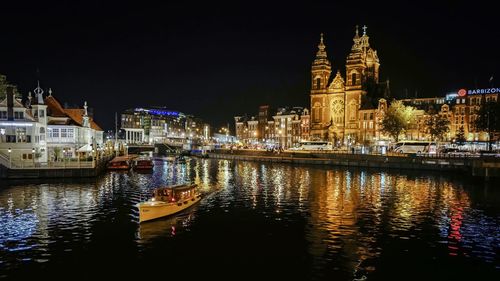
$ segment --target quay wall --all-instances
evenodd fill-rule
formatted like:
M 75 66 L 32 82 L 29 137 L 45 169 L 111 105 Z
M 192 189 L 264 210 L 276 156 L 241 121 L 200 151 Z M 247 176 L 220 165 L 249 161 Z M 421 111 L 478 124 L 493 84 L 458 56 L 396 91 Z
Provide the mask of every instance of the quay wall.
M 0 179 L 32 179 L 55 178 L 77 178 L 94 177 L 99 175 L 103 173 L 106 169 L 106 163 L 110 160 L 109 156 L 96 162 L 95 167 L 67 168 L 57 168 L 53 167 L 47 168 L 36 168 L 10 169 L 0 164 Z
M 221 159 L 255 161 L 300 164 L 327 165 L 335 166 L 358 167 L 390 169 L 430 170 L 434 171 L 453 172 L 460 174 L 483 177 L 487 178 L 492 177 L 500 178 L 500 158 L 496 157 L 480 157 L 476 158 L 435 156 L 428 155 L 424 156 L 410 155 L 384 155 L 362 154 L 335 153 L 321 152 L 284 152 L 277 154 L 272 152 L 262 151 L 238 150 L 218 150 L 207 153 L 210 158 Z

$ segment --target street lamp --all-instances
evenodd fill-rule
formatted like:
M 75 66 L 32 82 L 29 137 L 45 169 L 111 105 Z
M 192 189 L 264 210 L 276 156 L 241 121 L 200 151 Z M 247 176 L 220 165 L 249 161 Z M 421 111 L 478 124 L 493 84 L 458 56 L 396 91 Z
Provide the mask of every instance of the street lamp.
M 8 150 L 9 156 L 9 167 L 10 169 L 12 165 L 11 164 L 11 154 L 12 150 L 9 146 Z
M 32 148 L 32 156 L 33 166 L 35 163 L 35 148 Z

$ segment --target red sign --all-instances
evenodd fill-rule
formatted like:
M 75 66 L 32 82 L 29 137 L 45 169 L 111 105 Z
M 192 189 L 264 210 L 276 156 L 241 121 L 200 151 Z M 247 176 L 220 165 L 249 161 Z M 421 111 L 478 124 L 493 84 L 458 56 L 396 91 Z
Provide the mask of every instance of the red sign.
M 460 89 L 458 92 L 458 96 L 462 97 L 466 96 L 467 92 L 466 89 Z

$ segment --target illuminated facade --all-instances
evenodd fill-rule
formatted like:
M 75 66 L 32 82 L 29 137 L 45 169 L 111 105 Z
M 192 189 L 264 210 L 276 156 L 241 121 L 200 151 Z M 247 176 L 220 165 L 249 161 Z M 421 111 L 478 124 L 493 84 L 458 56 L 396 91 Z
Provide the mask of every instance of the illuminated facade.
M 181 142 L 187 139 L 208 139 L 210 135 L 210 126 L 204 123 L 201 119 L 175 111 L 168 110 L 160 107 L 153 107 L 151 108 L 140 108 L 128 109 L 121 114 L 121 127 L 125 132 L 125 142 L 131 144 L 141 144 L 164 143 L 179 141 Z
M 370 47 L 365 25 L 363 29 L 363 35 L 359 37 L 358 28 L 356 27 L 353 43 L 350 53 L 347 57 L 345 79 L 339 69 L 331 80 L 332 66 L 327 57 L 326 49 L 322 33 L 315 60 L 311 69 L 311 136 L 316 139 L 343 140 L 359 141 L 375 137 L 376 110 L 379 106 L 378 100 L 388 96 L 388 83 L 379 83 L 379 72 L 380 62 L 376 51 Z M 363 121 L 366 121 L 366 128 L 362 127 Z M 373 126 L 369 127 L 372 120 Z M 365 119 L 365 113 L 368 114 Z
M 500 88 L 487 88 L 485 89 L 461 89 L 455 92 L 449 93 L 444 97 L 404 99 L 402 101 L 407 105 L 414 106 L 417 110 L 417 121 L 413 128 L 407 134 L 407 138 L 414 139 L 424 139 L 429 137 L 425 131 L 424 121 L 432 114 L 438 114 L 447 118 L 450 123 L 449 132 L 445 135 L 445 140 L 450 141 L 455 139 L 459 131 L 463 129 L 465 139 L 468 141 L 488 141 L 489 137 L 487 132 L 477 130 L 474 124 L 478 117 L 477 113 L 482 105 L 489 102 L 498 102 L 498 96 L 500 92 Z
M 338 145 L 360 143 L 372 143 L 377 140 L 390 139 L 383 134 L 381 124 L 390 101 L 389 80 L 379 83 L 379 72 L 380 62 L 376 50 L 370 47 L 368 34 L 364 25 L 362 37 L 356 28 L 352 48 L 346 60 L 346 72 L 344 77 L 338 69 L 336 75 L 332 78 L 332 65 L 327 56 L 323 35 L 321 35 L 317 53 L 311 69 L 311 89 L 310 93 L 311 119 L 311 139 L 331 140 Z M 425 121 L 432 114 L 439 114 L 447 117 L 450 122 L 450 129 L 444 140 L 452 141 L 462 127 L 467 141 L 483 141 L 488 140 L 488 133 L 477 131 L 474 127 L 474 121 L 478 118 L 477 113 L 481 105 L 489 101 L 498 101 L 499 88 L 487 88 L 470 90 L 462 89 L 445 97 L 404 99 L 403 102 L 416 108 L 416 121 L 401 139 L 430 139 L 425 127 Z
M 273 115 L 267 106 L 261 106 L 259 110 L 259 116 L 255 117 L 239 116 L 235 117 L 235 121 L 236 135 L 238 140 L 243 143 L 252 145 L 261 144 L 265 144 L 285 148 L 289 148 L 294 146 L 301 140 L 309 139 L 310 116 L 308 109 L 300 107 L 285 108 L 279 108 Z
M 12 88 L 8 87 L 0 101 L 0 161 L 4 166 L 21 167 L 35 164 L 42 166 L 50 162 L 59 161 L 65 158 L 83 158 L 95 155 L 98 149 L 103 147 L 103 131 L 94 121 L 92 117 L 88 112 L 86 102 L 83 108 L 63 108 L 59 102 L 52 96 L 52 92 L 49 88 L 49 95 L 44 97 L 44 92 L 39 85 L 34 91 L 34 97 L 29 93 L 25 105 Z

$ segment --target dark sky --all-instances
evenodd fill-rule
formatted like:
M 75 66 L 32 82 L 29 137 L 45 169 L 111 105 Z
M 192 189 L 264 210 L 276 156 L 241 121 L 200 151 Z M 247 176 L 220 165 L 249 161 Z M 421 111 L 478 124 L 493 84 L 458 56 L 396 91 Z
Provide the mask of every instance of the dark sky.
M 54 95 L 62 102 L 81 105 L 85 99 L 94 108 L 96 121 L 108 130 L 114 127 L 114 112 L 137 106 L 159 105 L 201 117 L 214 126 L 233 121 L 233 116 L 245 113 L 255 114 L 260 103 L 275 106 L 309 106 L 310 67 L 316 52 L 320 33 L 324 32 L 328 55 L 334 69 L 344 71 L 345 59 L 350 49 L 355 25 L 367 25 L 371 45 L 379 54 L 382 80 L 390 78 L 392 95 L 405 96 L 406 91 L 411 96 L 437 96 L 461 87 L 489 87 L 489 78 L 499 81 L 500 41 L 498 11 L 490 4 L 483 4 L 479 1 L 434 3 L 419 2 L 386 6 L 374 1 L 367 5 L 357 1 L 345 2 L 319 2 L 307 1 L 302 4 L 252 1 L 217 3 L 211 0 L 201 4 L 191 1 L 157 4 L 146 1 L 107 3 L 103 1 L 66 1 L 67 3 L 4 1 L 0 5 L 0 71 L 25 94 L 34 88 L 39 77 L 43 88 L 53 88 Z

